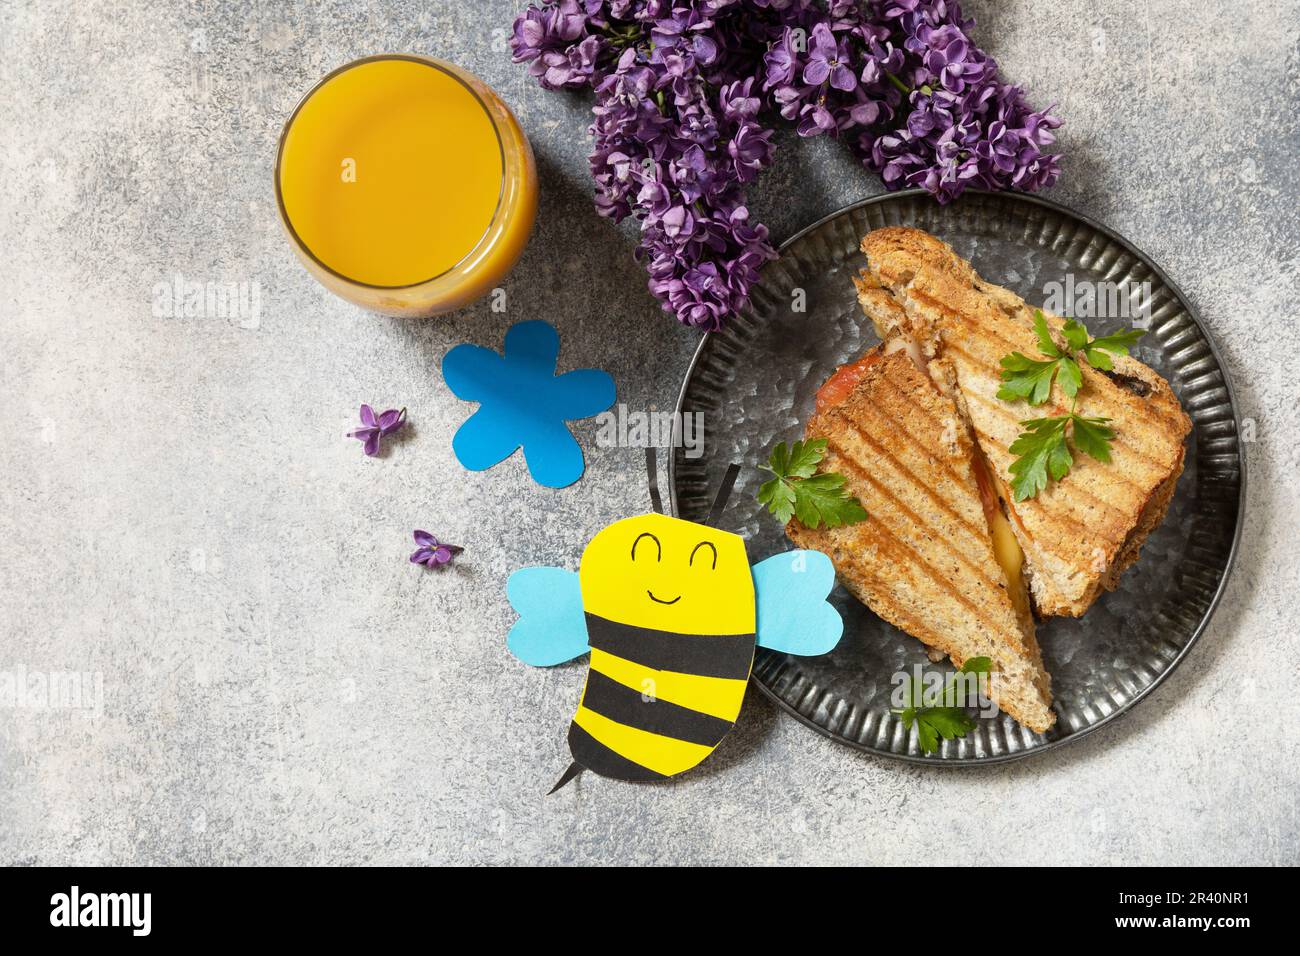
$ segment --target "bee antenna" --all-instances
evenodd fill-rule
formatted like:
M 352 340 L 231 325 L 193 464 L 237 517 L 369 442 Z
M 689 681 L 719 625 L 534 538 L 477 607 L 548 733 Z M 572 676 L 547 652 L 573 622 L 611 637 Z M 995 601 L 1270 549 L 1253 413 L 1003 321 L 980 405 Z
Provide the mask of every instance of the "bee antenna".
M 645 449 L 648 487 L 652 507 L 654 512 L 662 514 L 663 510 L 658 484 L 657 453 L 655 447 L 651 446 Z
M 729 499 L 740 470 L 740 464 L 733 462 L 727 468 L 708 516 L 704 523 L 708 526 L 715 527 Z

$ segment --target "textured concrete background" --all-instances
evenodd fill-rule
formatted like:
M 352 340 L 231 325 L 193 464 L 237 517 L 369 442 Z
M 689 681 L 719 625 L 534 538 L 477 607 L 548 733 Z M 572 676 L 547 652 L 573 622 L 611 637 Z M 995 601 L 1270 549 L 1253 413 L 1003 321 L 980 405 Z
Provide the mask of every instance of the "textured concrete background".
M 752 692 L 737 731 L 702 770 L 671 786 L 633 787 L 590 778 L 548 800 L 542 795 L 568 761 L 563 736 L 582 670 L 531 671 L 506 654 L 505 577 L 524 562 L 572 562 L 592 532 L 645 500 L 640 460 L 625 450 L 589 450 L 587 477 L 563 492 L 533 486 L 518 457 L 484 474 L 465 473 L 451 457 L 450 436 L 466 414 L 434 369 L 452 343 L 498 344 L 509 322 L 546 317 L 563 332 L 562 364 L 608 367 L 630 405 L 670 407 L 697 338 L 659 313 L 630 254 L 630 239 L 592 213 L 586 165 L 587 100 L 540 91 L 503 51 L 515 4 L 504 2 L 160 3 L 8 2 L 0 6 L 0 426 L 0 672 L 102 674 L 102 714 L 22 707 L 0 708 L 0 863 L 612 862 L 633 863 L 1297 862 L 1297 594 L 1300 590 L 1296 399 L 1298 3 L 972 2 L 980 39 L 1039 103 L 1059 102 L 1066 173 L 1051 196 L 1114 226 L 1155 257 L 1198 306 L 1221 346 L 1259 441 L 1249 446 L 1250 499 L 1240 564 L 1212 626 L 1182 669 L 1128 718 L 1061 752 L 1008 766 L 965 772 L 920 769 L 862 756 L 812 734 Z M 446 319 L 413 323 L 368 315 L 327 295 L 295 261 L 276 221 L 270 168 L 282 119 L 309 84 L 343 61 L 382 50 L 446 56 L 478 72 L 512 104 L 536 147 L 544 186 L 537 234 L 510 282 L 507 316 L 476 306 Z M 778 238 L 881 186 L 832 145 L 788 139 L 750 204 Z M 155 317 L 153 287 L 181 277 L 258 284 L 259 321 Z M 366 460 L 346 432 L 360 402 L 409 406 L 414 427 L 384 460 Z M 415 526 L 468 547 L 454 571 L 426 574 L 406 562 Z

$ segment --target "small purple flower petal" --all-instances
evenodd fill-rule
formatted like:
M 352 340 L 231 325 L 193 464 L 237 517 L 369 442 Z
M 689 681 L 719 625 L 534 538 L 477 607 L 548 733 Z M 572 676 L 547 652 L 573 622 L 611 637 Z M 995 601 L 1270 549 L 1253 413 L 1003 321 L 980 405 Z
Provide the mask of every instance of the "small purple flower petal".
M 386 436 L 398 430 L 404 425 L 406 411 L 404 408 L 400 410 L 390 409 L 383 412 L 378 419 L 378 425 L 384 435 Z
M 430 568 L 442 567 L 451 563 L 454 557 L 464 550 L 459 546 L 441 543 L 434 536 L 423 530 L 417 530 L 413 532 L 413 539 L 421 546 L 410 555 L 409 561 Z
M 813 58 L 804 69 L 802 78 L 805 83 L 816 86 L 824 83 L 830 73 L 830 67 L 824 59 Z
M 831 72 L 830 85 L 838 90 L 847 92 L 855 90 L 857 86 L 857 78 L 853 70 L 842 64 L 838 64 Z
M 373 457 L 379 454 L 381 439 L 400 430 L 406 422 L 406 409 L 389 409 L 377 416 L 371 406 L 364 404 L 360 406 L 360 416 L 363 426 L 347 433 L 347 437 L 355 438 L 364 442 L 364 454 Z

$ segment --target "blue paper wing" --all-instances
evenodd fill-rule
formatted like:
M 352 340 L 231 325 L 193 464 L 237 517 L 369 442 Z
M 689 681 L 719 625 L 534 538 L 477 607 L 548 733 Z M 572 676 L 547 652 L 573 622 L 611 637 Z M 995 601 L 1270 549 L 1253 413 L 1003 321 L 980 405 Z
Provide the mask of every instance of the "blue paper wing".
M 819 551 L 797 550 L 776 555 L 757 564 L 752 569 L 757 601 L 757 642 L 759 646 L 800 656 L 815 656 L 829 652 L 838 644 L 843 631 L 843 623 L 838 612 L 826 600 L 835 582 L 834 568 L 829 558 Z
M 554 567 L 531 567 L 519 569 L 507 581 L 507 598 L 520 617 L 508 634 L 507 643 L 509 650 L 522 661 L 533 666 L 552 666 L 575 659 L 588 651 L 586 623 L 577 573 Z

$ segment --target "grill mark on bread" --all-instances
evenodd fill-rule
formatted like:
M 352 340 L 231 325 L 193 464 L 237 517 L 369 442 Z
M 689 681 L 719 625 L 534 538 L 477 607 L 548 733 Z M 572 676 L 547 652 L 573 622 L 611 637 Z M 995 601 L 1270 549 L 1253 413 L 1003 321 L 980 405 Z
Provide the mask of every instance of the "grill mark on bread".
M 1081 499 L 1107 518 L 1099 523 L 1094 515 L 1078 514 L 1075 500 L 1065 502 L 1065 510 L 1050 518 L 1055 525 L 1051 534 L 1032 534 L 1022 521 L 1017 522 L 1017 529 L 1040 557 L 1049 557 L 1067 565 L 1092 560 L 1093 549 L 1081 544 L 1073 551 L 1064 544 L 1069 541 L 1091 541 L 1101 546 L 1108 559 L 1122 547 L 1122 536 L 1109 532 L 1115 527 L 1125 525 L 1129 519 L 1129 509 L 1099 497 L 1079 481 L 1075 489 Z M 983 406 L 993 410 L 998 420 L 1018 426 L 1019 418 L 1004 407 L 975 392 L 962 390 L 963 398 L 969 403 L 973 397 Z M 1004 450 L 1010 443 L 987 433 L 970 421 L 970 426 L 980 444 L 987 448 Z M 1054 575 L 1045 571 L 1045 583 L 1050 583 L 1052 590 L 1057 591 Z M 1001 470 L 995 464 L 993 477 L 1002 486 Z M 1138 494 L 1146 494 L 1146 485 L 1134 485 Z M 1019 507 L 1033 509 L 1034 505 L 1023 502 Z M 1063 527 L 1072 531 L 1068 536 L 1061 533 Z M 1075 469 L 1089 467 L 1081 462 Z M 953 352 L 965 355 L 958 347 Z
M 1142 514 L 1116 555 L 1101 584 L 1107 591 L 1116 589 L 1121 574 L 1138 559 L 1142 546 L 1149 535 L 1164 517 L 1184 466 L 1184 459 L 1180 456 L 1176 469 L 1159 485 L 1155 488 L 1144 506 Z
M 897 422 L 888 422 L 880 410 L 884 403 L 873 392 L 882 387 L 891 391 L 901 404 L 900 417 L 905 417 L 907 412 L 916 412 L 926 419 L 926 424 L 942 432 L 947 423 L 944 417 L 932 413 L 928 405 L 920 402 L 887 374 L 890 362 L 898 362 L 900 368 L 932 402 L 952 402 L 938 388 L 934 382 L 917 369 L 906 356 L 890 353 L 882 356 L 881 360 L 868 369 L 848 397 L 841 402 L 825 409 L 815 417 L 821 418 L 833 413 L 852 425 L 854 415 L 864 410 L 876 415 L 886 425 L 886 430 L 894 434 L 901 434 L 928 459 L 932 456 L 932 449 L 915 438 L 910 430 L 897 428 Z M 937 461 L 938 468 L 957 483 L 961 483 L 963 477 L 943 461 Z M 810 421 L 806 437 L 811 437 L 814 425 Z M 959 423 L 954 408 L 953 425 Z M 882 345 L 868 351 L 881 349 Z
M 1173 411 L 1154 399 L 1154 389 L 1137 376 L 1116 373 L 1138 382 L 1149 390 L 1145 399 L 1116 384 L 1111 378 L 1111 374 L 1096 370 L 1085 361 L 1079 361 L 1084 383 L 1081 392 L 1089 406 L 1088 415 L 1126 418 L 1126 427 L 1119 435 L 1142 439 L 1146 444 L 1163 445 L 1167 443 L 1170 433 L 1178 430 L 1181 423 L 1181 409 Z M 961 330 L 965 339 L 981 339 L 1005 344 L 1007 350 L 999 352 L 997 362 L 976 354 L 956 341 L 956 336 L 944 339 L 943 348 L 961 356 L 992 380 L 1000 381 L 1002 355 L 1010 351 L 1025 351 L 1037 347 L 1011 341 L 980 326 L 971 325 Z M 1149 459 L 1164 472 L 1166 465 L 1157 459 Z
M 946 501 L 927 483 L 923 482 L 890 452 L 870 438 L 850 416 L 841 411 L 838 418 L 842 423 L 893 463 L 896 468 L 902 471 L 942 509 L 949 513 L 975 538 L 981 538 L 987 531 L 976 526 L 950 507 Z M 901 433 L 904 440 L 914 447 L 922 456 L 933 462 L 937 470 L 958 487 L 965 486 L 964 476 L 944 458 L 935 456 L 932 449 L 924 445 L 907 429 L 899 430 L 884 422 L 887 431 L 892 429 L 895 434 Z M 936 419 L 923 409 L 915 409 L 921 412 L 931 425 L 936 425 L 941 432 L 946 424 L 940 419 Z M 868 409 L 872 415 L 883 417 L 873 403 L 864 403 L 862 409 Z M 908 397 L 892 383 L 886 382 L 887 387 L 894 388 L 906 403 Z M 957 427 L 958 423 L 954 415 L 953 426 Z
M 1112 451 L 1122 450 L 1137 460 L 1131 464 L 1143 474 L 1136 478 L 1122 473 L 1123 469 L 1117 469 L 1115 474 L 1107 473 L 1107 482 L 1114 481 L 1128 486 L 1140 493 L 1145 494 L 1152 483 L 1167 472 L 1167 467 L 1129 443 L 1119 441 L 1120 430 L 1116 429 L 1117 438 L 1112 444 Z M 1001 400 L 988 398 L 972 390 L 964 391 L 968 406 L 973 402 L 991 411 L 998 420 L 1005 423 L 1015 423 L 1018 435 L 1020 416 L 1003 407 Z M 1004 445 L 1009 449 L 1010 442 L 1005 442 L 987 433 L 981 436 L 997 445 Z M 1089 458 L 1079 451 L 1075 457 L 1077 463 L 1082 458 Z
M 1095 520 L 1089 521 L 1086 516 L 1077 515 L 1073 509 L 1074 502 L 1066 502 L 1072 510 L 1042 516 L 1055 524 L 1068 526 L 1079 536 L 1086 539 L 1100 539 L 1117 548 L 1121 542 L 1106 531 L 1112 522 L 1108 521 L 1103 527 Z M 1086 498 L 1100 510 L 1110 512 L 1119 522 L 1127 522 L 1128 509 L 1109 502 L 1078 486 L 1075 490 L 1081 497 Z M 1021 513 L 1027 513 L 1035 509 L 1037 498 L 1014 503 L 1014 507 Z M 1043 547 L 1042 549 L 1058 557 L 1073 560 L 1074 555 L 1060 549 Z M 998 440 L 976 428 L 977 435 L 982 443 L 993 443 Z M 1035 539 L 1026 528 L 1022 528 L 1028 538 Z M 994 479 L 1005 484 L 1000 476 L 995 474 Z
M 882 409 L 882 404 L 872 392 L 873 388 L 882 387 L 894 393 L 900 404 L 898 419 L 905 419 L 908 412 L 919 413 L 930 427 L 941 433 L 950 425 L 955 429 L 963 426 L 954 406 L 952 415 L 947 418 L 932 413 L 930 408 L 918 402 L 886 373 L 884 362 L 897 361 L 908 376 L 935 401 L 950 401 L 940 392 L 935 384 L 912 365 L 910 360 L 886 356 L 883 362 L 873 367 L 848 399 L 822 413 L 833 415 L 841 425 L 852 431 L 882 457 L 886 458 L 928 496 L 941 509 L 953 517 L 978 543 L 988 535 L 987 524 L 976 525 L 951 507 L 944 496 L 918 477 L 894 455 L 868 435 L 855 419 L 865 412 L 882 425 L 884 433 L 899 434 L 946 478 L 959 488 L 966 487 L 966 476 L 949 463 L 946 456 L 936 456 L 934 450 L 917 439 L 910 428 L 899 429 L 896 422 L 890 422 Z M 965 458 L 968 471 L 974 465 L 969 453 Z M 960 445 L 954 435 L 954 444 Z
M 1128 424 L 1142 434 L 1150 444 L 1162 445 L 1171 433 L 1182 430 L 1183 413 L 1171 393 L 1122 368 L 1128 361 L 1137 362 L 1126 356 L 1115 356 L 1116 368 L 1109 372 L 1095 369 L 1085 361 L 1079 362 L 1086 386 L 1093 386 L 1092 404 L 1119 405 L 1136 417 Z M 943 338 L 943 347 L 959 352 L 998 378 L 1001 372 L 1000 357 L 1015 350 L 1027 354 L 1036 351 L 1036 336 L 1031 327 L 1011 317 L 1009 310 L 982 290 L 987 305 L 999 314 L 998 321 L 970 322 L 964 313 L 933 294 L 917 287 L 914 275 L 903 290 L 885 289 L 905 312 L 907 303 L 898 301 L 903 293 L 914 302 L 928 307 L 941 314 L 939 321 L 927 318 L 927 324 L 937 331 L 960 331 L 966 339 L 982 339 L 999 345 L 997 362 L 975 355 L 948 338 Z M 1009 324 L 1025 337 L 1025 341 L 1016 341 L 991 326 Z M 1146 390 L 1141 395 L 1123 381 Z M 1026 303 L 1023 310 L 1030 311 Z
M 856 479 L 871 486 L 879 497 L 886 499 L 921 533 L 936 541 L 944 541 L 947 537 L 944 529 L 928 523 L 900 498 L 857 463 L 851 454 L 832 438 L 827 446 L 835 452 L 839 460 L 839 466 L 846 470 Z M 978 541 L 980 537 L 962 515 L 945 504 L 913 473 L 895 461 L 896 465 L 913 485 L 924 491 L 931 500 L 951 516 Z M 981 582 L 1000 587 L 1000 582 L 987 574 L 984 568 L 960 551 L 953 550 L 952 554 L 972 571 Z M 884 449 L 850 424 L 859 437 L 875 451 L 892 458 Z M 983 537 L 987 538 L 988 532 L 986 527 L 983 532 Z
M 870 518 L 859 526 L 859 533 L 865 528 L 873 531 L 878 541 L 883 538 L 889 540 L 886 549 L 896 560 L 897 566 L 918 569 L 935 583 L 940 591 L 965 608 L 987 630 L 991 630 L 981 609 L 952 584 L 951 579 L 938 571 L 924 557 L 883 522 Z M 1005 588 L 999 583 L 980 578 L 980 580 L 992 584 L 1005 594 Z M 851 464 L 842 457 L 838 463 L 842 466 Z M 951 556 L 964 557 L 953 551 L 948 551 Z
M 1027 346 L 1018 343 L 995 330 L 982 326 L 975 328 L 969 328 L 964 314 L 950 305 L 913 285 L 909 285 L 904 291 L 912 301 L 923 304 L 940 313 L 940 323 L 931 321 L 931 325 L 941 325 L 946 328 L 953 323 L 960 323 L 962 327 L 961 331 L 966 334 L 976 335 L 1004 345 L 1006 351 L 1021 351 Z M 1017 329 L 1025 329 L 1018 323 L 1013 323 Z
M 1026 570 L 1035 602 L 1042 614 L 1079 616 L 1103 588 L 1112 589 L 1146 537 L 1163 517 L 1184 464 L 1186 437 L 1192 425 L 1168 383 L 1150 368 L 1130 356 L 1114 356 L 1112 376 L 1082 361 L 1083 390 L 1080 414 L 1113 418 L 1116 432 L 1112 464 L 1097 463 L 1083 454 L 1061 490 L 1053 489 L 1014 511 L 1013 527 L 1026 552 Z M 860 243 L 871 277 L 888 295 L 859 298 L 865 312 L 874 319 L 902 308 L 908 317 L 889 336 L 902 333 L 920 340 L 929 356 L 942 358 L 949 347 L 964 372 L 957 384 L 958 406 L 970 425 L 978 418 L 985 429 L 972 432 L 998 473 L 998 491 L 1009 508 L 1007 489 L 1000 476 L 1010 461 L 1009 446 L 1019 432 L 1018 419 L 1002 406 L 989 410 L 1001 376 L 1000 358 L 1010 350 L 1036 355 L 1037 337 L 1032 328 L 1033 307 L 1011 291 L 984 280 L 946 243 L 920 230 L 895 225 L 872 231 Z M 1043 313 L 1055 339 L 1061 339 L 1063 318 Z
M 973 471 L 972 442 L 954 398 L 900 351 L 874 362 L 846 400 L 812 417 L 804 437 L 828 439 L 827 452 L 817 471 L 841 473 L 870 514 L 859 525 L 809 531 L 792 518 L 786 532 L 800 546 L 830 553 L 843 586 L 887 620 L 959 664 L 973 655 L 988 654 L 1004 677 L 992 689 L 999 708 L 1034 731 L 1046 731 L 1056 719 L 1050 708 L 1050 678 L 1042 669 L 1030 617 L 1017 615 L 998 564 Z M 950 442 L 942 432 L 949 423 L 958 430 Z
M 932 487 L 913 472 L 884 447 L 878 443 L 856 423 L 843 414 L 839 414 L 837 418 L 844 427 L 852 432 L 878 456 L 889 460 L 893 467 L 922 492 L 940 510 L 948 514 L 966 531 L 977 540 L 984 533 L 966 518 L 950 506 Z M 830 438 L 832 447 L 839 447 L 842 456 L 855 471 L 861 471 L 860 467 L 837 440 Z M 959 477 L 943 466 L 939 470 L 945 471 L 958 485 L 964 484 Z M 878 482 L 871 482 L 879 488 Z
M 1116 474 L 1117 478 L 1145 491 L 1150 482 L 1168 470 L 1167 458 L 1158 457 L 1145 451 L 1145 446 L 1167 444 L 1170 429 L 1147 425 L 1142 418 L 1131 419 L 1118 410 L 1106 407 L 1107 403 L 1102 401 L 1099 408 L 1096 399 L 1104 396 L 1085 396 L 1089 407 L 1078 409 L 1079 413 L 1092 417 L 1125 418 L 1124 428 L 1116 428 L 1116 438 L 1113 444 L 1125 448 L 1140 462 L 1148 465 L 1154 474 L 1135 481 L 1125 474 Z M 944 349 L 965 360 L 973 376 L 978 377 L 982 369 L 986 376 L 998 381 L 1001 372 L 990 373 L 990 366 L 958 345 L 946 341 Z M 973 397 L 982 405 L 1006 419 L 1021 420 L 1011 403 L 990 400 L 973 390 L 962 389 L 968 400 Z M 1147 406 L 1134 411 L 1140 414 L 1159 411 Z M 1029 406 L 1030 412 L 1035 412 L 1040 406 Z M 1089 382 L 1085 369 L 1085 390 Z
M 841 582 L 856 598 L 869 606 L 881 617 L 923 643 L 958 662 L 964 662 L 970 655 L 965 653 L 950 633 L 937 630 L 932 624 L 905 604 L 889 597 L 890 587 L 887 581 L 873 571 L 869 563 L 850 556 L 842 565 L 853 574 L 840 574 Z M 906 564 L 908 557 L 901 554 L 877 535 L 871 535 L 870 542 L 882 553 L 888 554 L 896 564 Z M 804 546 L 814 546 L 820 542 L 801 540 L 800 533 L 791 536 L 795 543 Z M 982 618 L 978 618 L 986 631 L 995 634 L 995 629 Z M 1015 709 L 998 701 L 999 707 L 1010 713 Z
M 847 548 L 831 547 L 836 557 L 837 574 L 842 584 L 859 600 L 866 604 L 881 617 L 927 645 L 951 656 L 959 651 L 950 635 L 938 631 L 922 616 L 905 603 L 891 597 L 893 589 L 888 581 L 875 570 L 871 562 L 858 557 Z M 873 531 L 862 530 L 859 534 L 863 548 L 872 547 L 879 554 L 886 555 L 896 567 L 906 567 L 909 558 Z M 794 520 L 789 527 L 789 537 L 797 546 L 828 550 L 828 545 L 819 532 L 810 531 Z
M 885 364 L 893 359 L 887 357 L 883 362 L 870 369 L 850 398 L 824 411 L 807 427 L 807 437 L 823 437 L 844 449 L 821 425 L 830 418 L 843 429 L 852 433 L 879 458 L 887 459 L 894 469 L 921 490 L 939 510 L 951 516 L 964 531 L 978 542 L 988 533 L 988 529 L 979 527 L 953 508 L 937 490 L 921 479 L 895 455 L 871 436 L 857 419 L 869 415 L 884 433 L 899 434 L 948 481 L 959 488 L 966 485 L 966 478 L 943 458 L 939 458 L 908 429 L 897 426 L 910 410 L 920 411 L 929 426 L 943 428 L 943 422 L 915 403 L 912 397 L 884 376 Z M 881 385 L 893 389 L 902 400 L 902 411 L 897 411 L 896 420 L 891 421 L 881 406 L 875 391 Z M 920 372 L 915 370 L 909 359 L 897 359 L 907 371 L 920 378 Z M 933 389 L 931 382 L 922 381 L 924 388 Z M 841 458 L 854 462 L 850 455 L 841 454 Z M 939 400 L 942 396 L 935 390 L 932 396 Z
M 881 383 L 902 400 L 904 407 L 920 413 L 930 425 L 935 426 L 942 433 L 949 423 L 941 416 L 933 415 L 928 407 L 914 403 L 910 395 L 899 385 L 887 376 L 881 376 Z M 923 376 L 908 359 L 908 369 L 916 372 L 917 379 L 923 379 L 921 387 L 930 390 L 936 398 L 949 401 L 939 390 L 933 380 Z M 927 457 L 931 455 L 932 450 L 918 441 L 909 431 L 905 430 L 903 435 Z M 943 465 L 942 469 L 960 482 L 960 475 Z M 955 409 L 951 417 L 953 426 L 957 424 Z
M 1002 679 L 993 685 L 993 697 L 1000 709 L 1035 732 L 1044 732 L 1056 721 L 1051 709 L 1050 677 L 1042 668 L 1041 657 L 1031 631 L 1025 632 L 999 621 L 999 610 L 1014 618 L 1004 586 L 998 582 L 990 595 L 1000 595 L 982 607 L 974 604 L 885 524 L 870 519 L 856 527 L 849 541 L 842 541 L 844 528 L 830 533 L 809 531 L 793 520 L 789 527 L 790 537 L 799 545 L 832 551 L 842 582 L 854 596 L 870 605 L 881 617 L 952 659 L 957 667 L 974 654 L 990 654 Z M 964 626 L 955 630 L 939 630 L 912 608 L 920 596 L 933 617 L 948 622 L 964 619 Z M 825 460 L 833 471 L 844 463 L 833 454 Z M 883 572 L 889 568 L 895 569 L 893 578 Z

